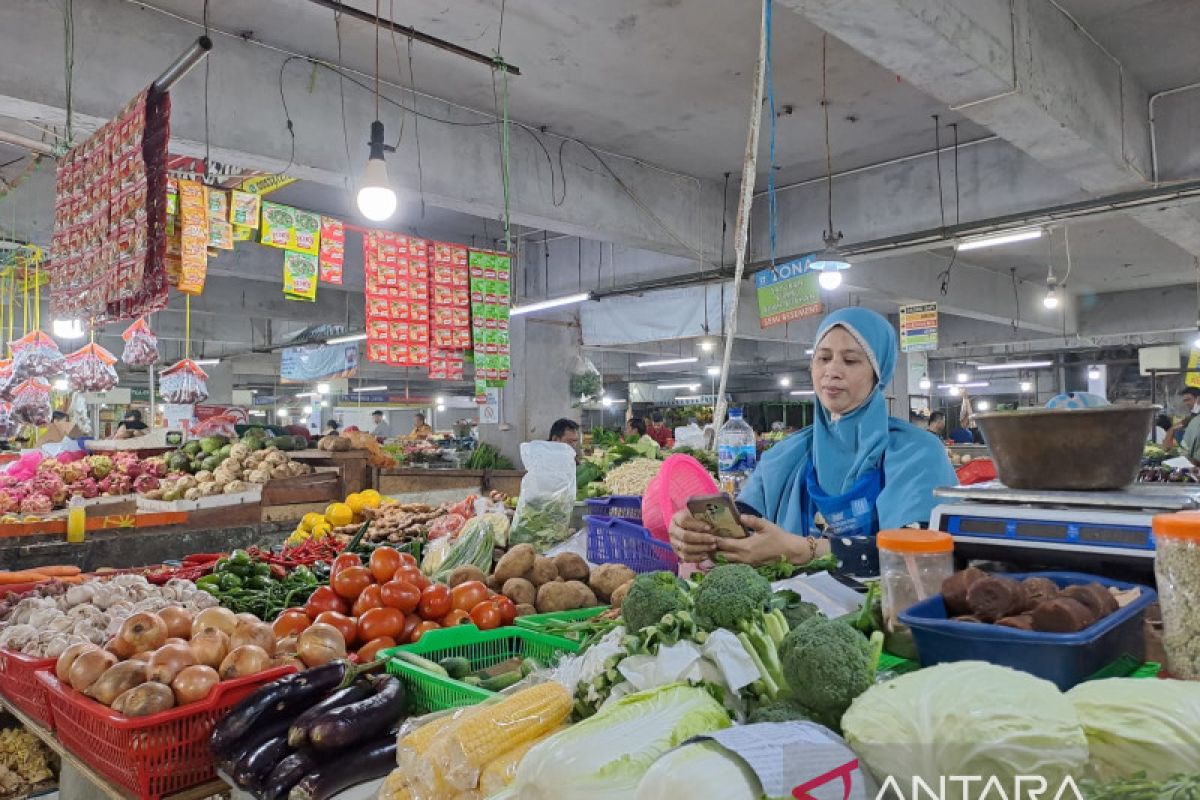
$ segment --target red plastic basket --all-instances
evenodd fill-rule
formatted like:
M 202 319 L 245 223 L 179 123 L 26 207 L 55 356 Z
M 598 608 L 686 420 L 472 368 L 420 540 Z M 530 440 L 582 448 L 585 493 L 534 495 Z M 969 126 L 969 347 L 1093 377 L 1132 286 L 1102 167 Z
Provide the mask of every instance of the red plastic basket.
M 213 780 L 216 776 L 210 741 L 214 725 L 235 706 L 262 685 L 294 671 L 293 667 L 279 667 L 253 676 L 219 683 L 205 700 L 146 717 L 128 718 L 60 683 L 53 672 L 39 672 L 36 677 L 46 685 L 59 741 L 72 753 L 115 784 L 146 800 L 154 800 Z
M 45 670 L 53 670 L 57 659 L 45 659 L 6 649 L 0 649 L 0 693 L 17 708 L 36 722 L 52 730 L 53 722 L 45 686 L 36 678 L 35 672 Z
M 705 467 L 693 457 L 685 454 L 673 454 L 665 460 L 658 474 L 649 484 L 642 500 L 642 523 L 654 538 L 663 542 L 669 542 L 668 528 L 673 515 L 684 508 L 691 497 L 716 494 L 720 489 Z

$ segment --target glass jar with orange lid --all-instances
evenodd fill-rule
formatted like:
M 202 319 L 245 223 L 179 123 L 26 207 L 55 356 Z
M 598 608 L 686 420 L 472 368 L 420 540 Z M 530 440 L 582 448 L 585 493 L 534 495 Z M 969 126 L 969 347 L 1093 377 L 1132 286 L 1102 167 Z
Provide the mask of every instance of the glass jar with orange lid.
M 898 620 L 899 614 L 918 602 L 940 593 L 943 581 L 953 573 L 953 538 L 946 532 L 915 529 L 882 530 L 876 537 L 879 552 L 881 601 L 886 637 L 885 645 L 889 652 L 908 658 L 916 658 L 910 631 Z
M 1163 643 L 1167 658 L 1167 669 L 1174 677 L 1186 679 L 1200 679 L 1200 512 L 1182 512 L 1155 516 L 1151 524 L 1156 546 L 1155 571 L 1163 622 Z

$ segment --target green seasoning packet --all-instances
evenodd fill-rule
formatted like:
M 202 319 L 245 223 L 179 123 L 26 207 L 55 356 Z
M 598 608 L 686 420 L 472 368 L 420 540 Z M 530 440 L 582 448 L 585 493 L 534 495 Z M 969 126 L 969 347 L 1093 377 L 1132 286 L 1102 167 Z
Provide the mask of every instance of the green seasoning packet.
M 285 296 L 291 299 L 315 302 L 316 296 L 318 269 L 318 256 L 288 250 L 284 252 L 284 274 L 283 289 Z

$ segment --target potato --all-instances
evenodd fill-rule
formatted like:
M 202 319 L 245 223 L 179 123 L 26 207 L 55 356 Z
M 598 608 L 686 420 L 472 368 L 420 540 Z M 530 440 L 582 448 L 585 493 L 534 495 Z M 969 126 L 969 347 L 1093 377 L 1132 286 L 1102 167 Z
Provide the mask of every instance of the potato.
M 525 616 L 539 613 L 538 612 L 535 606 L 528 604 L 520 604 L 516 606 L 517 616 Z
M 531 605 L 535 603 L 537 594 L 537 590 L 533 584 L 524 578 L 511 578 L 503 584 L 502 590 L 502 594 L 510 599 L 517 605 L 527 604 Z
M 524 577 L 534 585 L 539 587 L 545 584 L 558 580 L 560 576 L 553 560 L 545 556 L 538 555 L 535 559 L 530 569 Z
M 580 596 L 567 582 L 553 581 L 544 584 L 538 588 L 536 606 L 539 612 L 543 613 L 572 610 L 579 608 Z
M 626 595 L 634 582 L 630 580 L 616 589 L 612 594 L 610 598 L 610 604 L 615 608 L 620 608 Z
M 587 608 L 599 605 L 596 597 L 594 593 L 586 584 L 581 581 L 566 581 L 567 588 L 574 592 L 577 598 L 577 603 L 576 608 Z
M 484 582 L 487 587 L 493 592 L 498 593 L 502 593 L 503 583 L 498 580 L 494 574 L 488 576 Z
M 450 574 L 448 580 L 448 585 L 452 588 L 469 581 L 475 581 L 486 582 L 487 578 L 486 574 L 476 566 L 472 564 L 463 564 L 453 570 Z
M 559 576 L 566 581 L 578 581 L 587 582 L 590 572 L 587 561 L 575 553 L 564 552 L 554 557 L 553 561 Z
M 614 592 L 622 585 L 631 581 L 636 577 L 636 573 L 625 565 L 613 563 L 600 565 L 591 571 L 589 583 L 590 587 L 595 593 L 598 599 L 604 602 L 610 602 Z
M 496 580 L 502 584 L 510 578 L 521 577 L 533 567 L 537 554 L 532 545 L 527 543 L 522 543 L 510 549 L 499 561 L 494 572 Z

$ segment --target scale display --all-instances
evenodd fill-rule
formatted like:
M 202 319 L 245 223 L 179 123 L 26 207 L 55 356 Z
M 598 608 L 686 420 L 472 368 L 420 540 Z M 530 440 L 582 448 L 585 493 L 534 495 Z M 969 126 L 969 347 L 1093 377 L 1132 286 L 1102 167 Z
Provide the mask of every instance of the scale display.
M 1150 527 L 1093 521 L 1077 522 L 978 516 L 950 512 L 941 518 L 940 529 L 955 535 L 1001 539 L 1017 543 L 1021 541 L 1087 545 L 1128 549 L 1153 550 L 1154 544 Z

